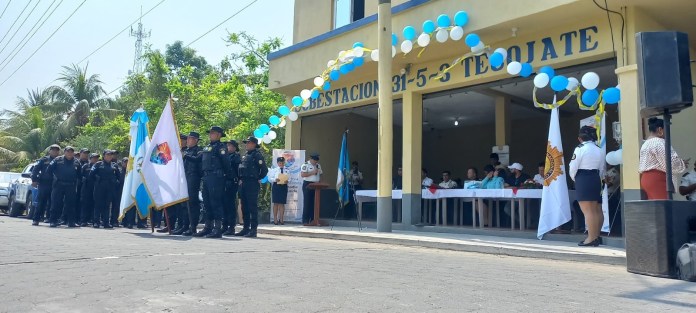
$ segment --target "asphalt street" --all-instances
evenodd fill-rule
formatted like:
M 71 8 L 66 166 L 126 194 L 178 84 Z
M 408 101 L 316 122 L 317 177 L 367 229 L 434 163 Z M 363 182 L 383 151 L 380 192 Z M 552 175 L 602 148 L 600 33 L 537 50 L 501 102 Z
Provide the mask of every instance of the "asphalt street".
M 256 239 L 202 239 L 152 234 L 148 231 L 123 229 L 52 229 L 45 225 L 34 227 L 28 220 L 0 216 L 0 312 L 389 312 L 696 312 L 696 283 L 634 275 L 626 272 L 625 267 L 599 264 L 514 257 L 344 241 L 263 235 Z

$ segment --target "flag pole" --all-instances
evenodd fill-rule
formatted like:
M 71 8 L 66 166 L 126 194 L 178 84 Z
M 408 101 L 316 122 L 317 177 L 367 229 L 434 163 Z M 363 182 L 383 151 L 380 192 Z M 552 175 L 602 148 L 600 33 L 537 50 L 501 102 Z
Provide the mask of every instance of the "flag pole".
M 153 210 L 155 208 L 150 208 L 149 211 L 149 216 L 151 227 L 151 233 L 154 233 L 154 227 Z
M 172 234 L 172 230 L 170 226 L 169 220 L 167 212 L 167 208 L 165 208 L 163 209 L 164 215 L 163 213 L 165 220 L 165 225 L 167 228 L 170 236 Z

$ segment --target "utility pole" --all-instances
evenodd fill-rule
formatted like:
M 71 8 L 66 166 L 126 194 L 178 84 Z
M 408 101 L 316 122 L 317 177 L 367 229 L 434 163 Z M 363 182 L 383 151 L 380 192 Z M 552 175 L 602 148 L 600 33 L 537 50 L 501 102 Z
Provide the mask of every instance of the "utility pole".
M 377 225 L 377 232 L 392 232 L 392 184 L 393 150 L 393 112 L 392 91 L 390 87 L 392 83 L 392 43 L 391 0 L 379 0 L 378 9 L 378 84 L 383 88 L 379 88 L 378 99 L 378 171 Z
M 144 64 L 142 57 L 143 52 L 143 48 L 142 46 L 143 40 L 149 38 L 151 34 L 151 31 L 144 31 L 141 19 L 142 19 L 142 6 L 141 8 L 141 17 L 138 23 L 137 30 L 134 30 L 131 25 L 130 36 L 131 36 L 136 38 L 135 45 L 134 63 L 132 72 L 136 74 L 140 74 L 143 70 Z

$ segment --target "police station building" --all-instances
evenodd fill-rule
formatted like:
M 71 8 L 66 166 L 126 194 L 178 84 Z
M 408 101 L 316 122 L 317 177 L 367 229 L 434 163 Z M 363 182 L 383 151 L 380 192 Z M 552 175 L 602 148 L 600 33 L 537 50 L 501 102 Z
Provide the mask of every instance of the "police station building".
M 550 111 L 536 108 L 533 101 L 533 75 L 527 78 L 509 75 L 504 67 L 491 67 L 486 54 L 467 58 L 443 76 L 439 77 L 455 60 L 470 50 L 463 40 L 438 42 L 434 38 L 423 52 L 414 42 L 413 52 L 404 55 L 398 47 L 392 62 L 393 120 L 393 168 L 389 169 L 396 177 L 398 165 L 403 168 L 403 200 L 399 224 L 406 229 L 422 222 L 422 202 L 421 169 L 426 167 L 433 181 L 440 182 L 442 171 L 450 171 L 453 177 L 465 180 L 468 167 L 478 168 L 480 178 L 492 152 L 498 152 L 504 164 L 521 163 L 526 174 L 536 175 L 538 163 L 545 161 Z M 621 185 L 624 200 L 640 199 L 638 160 L 640 147 L 648 129 L 640 115 L 635 33 L 645 31 L 675 30 L 690 34 L 691 56 L 696 55 L 696 31 L 694 3 L 689 0 L 608 0 L 608 11 L 604 10 L 605 1 L 577 0 L 531 0 L 509 1 L 467 0 L 392 0 L 392 28 L 401 43 L 404 26 L 413 25 L 420 34 L 423 21 L 437 19 L 439 15 L 467 11 L 469 18 L 464 34 L 475 32 L 491 48 L 504 47 L 508 55 L 506 64 L 513 60 L 530 63 L 536 70 L 543 66 L 551 66 L 561 75 L 579 78 L 586 72 L 596 72 L 600 78 L 600 89 L 617 86 L 621 89 L 621 103 L 606 106 L 607 152 L 622 148 Z M 378 119 L 377 93 L 380 87 L 377 82 L 377 65 L 365 52 L 365 64 L 334 82 L 298 112 L 300 118 L 286 125 L 285 148 L 320 153 L 324 174 L 321 181 L 334 186 L 342 135 L 349 128 L 349 148 L 351 161 L 358 161 L 364 177 L 363 189 L 377 189 Z M 288 103 L 302 90 L 314 87 L 313 79 L 326 70 L 328 60 L 335 59 L 338 51 L 350 49 L 356 41 L 371 49 L 377 49 L 377 0 L 295 0 L 293 45 L 270 54 L 269 88 L 287 96 Z M 696 133 L 696 109 L 687 109 L 673 117 L 673 146 L 682 158 L 696 160 L 696 146 L 692 138 Z M 560 122 L 566 166 L 576 145 L 580 121 L 592 116 L 594 112 L 580 110 L 574 99 L 560 108 Z M 541 102 L 551 103 L 553 92 L 547 88 L 537 94 Z M 620 122 L 620 143 L 612 128 L 614 122 Z

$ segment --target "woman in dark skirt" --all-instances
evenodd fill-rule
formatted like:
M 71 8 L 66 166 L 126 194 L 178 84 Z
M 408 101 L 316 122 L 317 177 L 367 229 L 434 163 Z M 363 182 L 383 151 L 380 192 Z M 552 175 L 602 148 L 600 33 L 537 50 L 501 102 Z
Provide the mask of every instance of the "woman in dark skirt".
M 601 242 L 600 234 L 601 228 L 604 222 L 604 216 L 601 208 L 602 194 L 602 187 L 601 178 L 604 174 L 604 162 L 603 153 L 596 143 L 597 139 L 597 131 L 594 127 L 584 126 L 580 129 L 579 138 L 580 144 L 575 150 L 569 166 L 570 168 L 569 173 L 575 184 L 576 194 L 576 198 L 585 217 L 586 224 L 588 229 L 588 235 L 586 239 L 577 244 L 580 246 L 598 246 Z
M 271 169 L 268 175 L 269 179 L 272 183 L 272 198 L 274 217 L 274 225 L 284 225 L 284 216 L 285 204 L 287 203 L 288 185 L 287 185 L 289 176 L 285 172 L 284 166 L 285 164 L 285 160 L 282 156 L 276 159 L 278 167 Z

